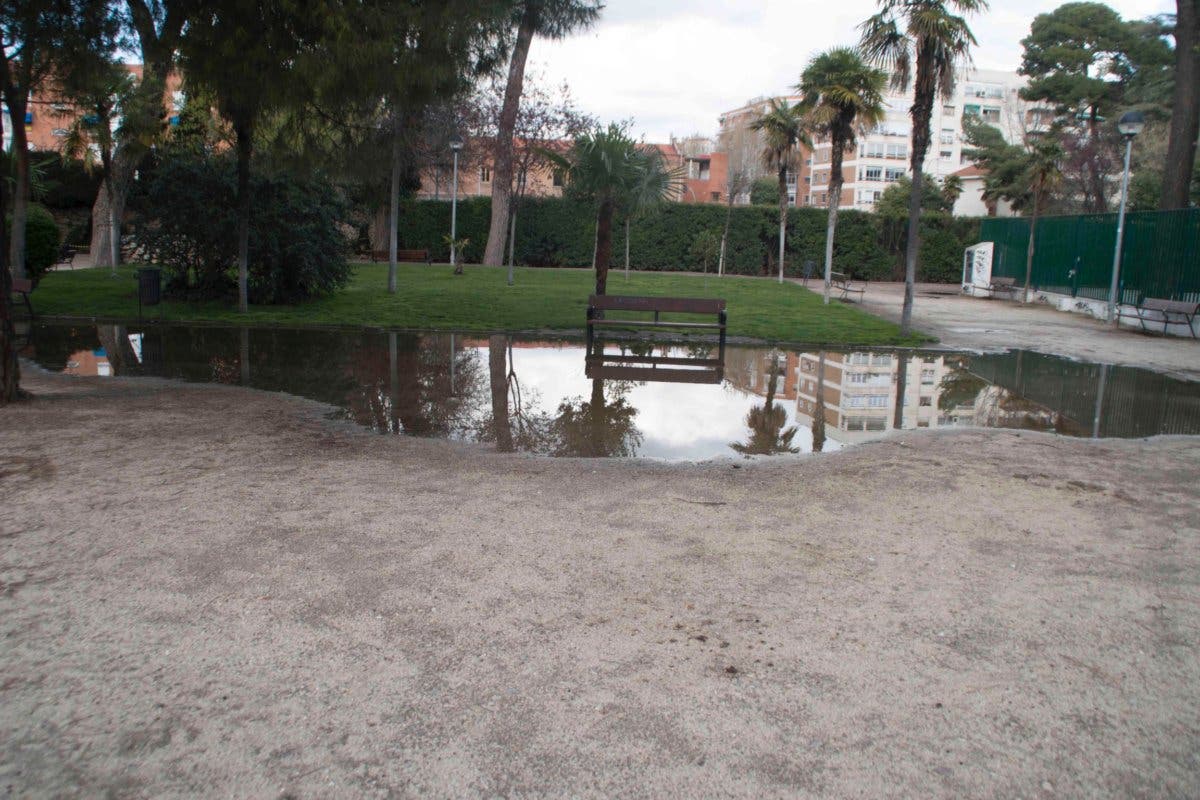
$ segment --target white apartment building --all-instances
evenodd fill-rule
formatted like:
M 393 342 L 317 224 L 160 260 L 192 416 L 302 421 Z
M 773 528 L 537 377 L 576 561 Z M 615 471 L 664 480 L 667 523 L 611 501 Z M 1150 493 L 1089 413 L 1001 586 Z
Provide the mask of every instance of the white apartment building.
M 956 81 L 954 96 L 948 101 L 936 100 L 931 121 L 931 141 L 926 158 L 924 171 L 940 180 L 972 166 L 963 154 L 964 142 L 962 123 L 964 116 L 973 114 L 998 127 L 1009 141 L 1019 141 L 1030 123 L 1030 106 L 1017 95 L 1028 79 L 1011 72 L 975 69 L 962 72 Z M 841 207 L 871 210 L 889 184 L 910 173 L 909 164 L 912 128 L 909 112 L 913 99 L 912 92 L 904 93 L 890 92 L 885 96 L 886 117 L 880 125 L 859 139 L 856 151 L 846 154 L 843 164 L 844 181 Z M 832 146 L 827 142 L 816 142 L 812 152 L 807 154 L 798 175 L 789 179 L 797 188 L 789 193 L 797 205 L 827 206 Z M 736 129 L 766 108 L 768 99 L 758 98 L 721 115 L 718 142 L 736 141 Z M 982 180 L 968 180 L 955 213 L 980 213 Z M 789 102 L 799 102 L 799 95 L 788 95 Z

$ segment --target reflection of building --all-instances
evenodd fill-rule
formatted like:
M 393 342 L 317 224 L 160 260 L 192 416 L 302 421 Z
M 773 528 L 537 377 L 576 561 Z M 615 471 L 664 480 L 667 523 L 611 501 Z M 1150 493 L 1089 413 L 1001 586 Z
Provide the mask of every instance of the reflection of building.
M 727 355 L 726 379 L 728 383 L 745 392 L 763 397 L 767 395 L 774 362 L 779 364 L 775 380 L 775 400 L 794 399 L 796 395 L 796 383 L 788 379 L 791 375 L 795 374 L 801 355 L 796 353 L 777 353 L 770 351 L 751 349 L 731 348 Z
M 974 413 L 970 406 L 957 404 L 951 409 L 943 409 L 940 404 L 944 378 L 955 369 L 943 356 L 914 356 L 903 358 L 897 354 L 860 352 L 842 353 L 825 353 L 822 373 L 819 353 L 799 354 L 795 384 L 798 415 L 810 423 L 817 410 L 819 385 L 823 387 L 824 411 L 827 437 L 846 444 L 871 439 L 879 433 L 895 428 L 901 366 L 905 371 L 900 423 L 902 429 L 952 426 L 970 424 Z
M 112 376 L 112 369 L 106 351 L 102 346 L 92 350 L 83 350 L 77 351 L 68 356 L 63 373 L 80 376 Z

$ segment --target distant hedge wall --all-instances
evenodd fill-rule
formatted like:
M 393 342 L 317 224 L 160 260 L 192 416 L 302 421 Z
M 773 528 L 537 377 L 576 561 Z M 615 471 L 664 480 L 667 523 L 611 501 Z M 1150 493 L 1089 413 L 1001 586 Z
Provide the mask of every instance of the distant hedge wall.
M 592 205 L 562 198 L 526 199 L 518 214 L 515 257 L 518 264 L 543 267 L 592 265 L 596 215 Z M 630 261 L 633 268 L 649 270 L 700 270 L 701 264 L 690 252 L 697 236 L 706 229 L 721 233 L 727 209 L 721 205 L 669 203 L 633 220 L 630 233 Z M 902 277 L 906 223 L 862 211 L 840 211 L 833 268 L 864 279 L 876 280 Z M 731 220 L 726 270 L 738 274 L 775 274 L 779 215 L 775 207 L 735 206 Z M 918 281 L 953 282 L 960 279 L 963 249 L 977 242 L 979 219 L 932 216 L 923 220 L 921 258 Z M 435 260 L 448 261 L 449 253 L 444 238 L 450 227 L 449 201 L 407 201 L 401 210 L 398 232 L 400 248 L 430 249 Z M 827 212 L 822 208 L 789 209 L 785 270 L 789 275 L 800 276 L 805 261 L 812 261 L 817 274 L 823 264 Z M 457 217 L 458 236 L 470 240 L 462 255 L 467 264 L 482 260 L 490 219 L 490 197 L 460 199 Z M 622 219 L 614 220 L 613 267 L 624 264 L 625 231 Z

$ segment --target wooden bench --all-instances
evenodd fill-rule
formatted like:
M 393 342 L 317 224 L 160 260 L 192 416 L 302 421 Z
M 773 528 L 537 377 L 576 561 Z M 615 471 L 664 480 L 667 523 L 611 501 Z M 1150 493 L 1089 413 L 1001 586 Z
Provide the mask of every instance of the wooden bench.
M 64 244 L 60 249 L 57 259 L 56 266 L 66 265 L 71 266 L 76 255 L 76 249 L 69 245 Z
M 31 320 L 34 316 L 34 311 L 31 302 L 30 295 L 33 289 L 33 282 L 29 279 L 14 278 L 11 279 L 11 289 L 12 293 L 21 295 Z
M 397 262 L 432 264 L 431 253 L 428 249 L 397 249 Z M 388 250 L 372 250 L 371 257 L 372 262 L 386 262 L 390 261 L 390 255 Z
M 607 295 L 591 295 L 587 311 L 587 336 L 588 352 L 592 350 L 595 326 L 607 326 L 663 329 L 679 331 L 714 330 L 719 334 L 720 361 L 724 360 L 727 324 L 726 303 L 725 299 L 654 297 Z M 682 314 L 715 315 L 715 321 L 663 321 L 660 316 L 664 314 Z M 653 320 L 624 317 L 613 318 L 603 314 L 609 311 L 653 313 Z
M 1179 301 L 1160 298 L 1144 298 L 1137 306 L 1131 309 L 1120 307 L 1118 311 L 1118 318 L 1137 318 L 1143 330 L 1149 332 L 1145 322 L 1162 322 L 1164 335 L 1170 323 L 1174 322 L 1187 325 L 1193 338 L 1198 338 L 1194 325 L 1194 321 L 1200 311 L 1200 302 Z M 1147 317 L 1145 311 L 1159 315 L 1155 317 Z
M 846 274 L 841 272 L 831 272 L 830 275 L 832 289 L 842 292 L 839 299 L 848 300 L 849 294 L 854 293 L 858 294 L 861 301 L 865 294 L 867 281 L 856 281 Z
M 994 294 L 1002 292 L 1008 294 L 1010 298 L 1018 291 L 1015 278 L 1009 277 L 995 277 L 988 283 L 987 292 Z

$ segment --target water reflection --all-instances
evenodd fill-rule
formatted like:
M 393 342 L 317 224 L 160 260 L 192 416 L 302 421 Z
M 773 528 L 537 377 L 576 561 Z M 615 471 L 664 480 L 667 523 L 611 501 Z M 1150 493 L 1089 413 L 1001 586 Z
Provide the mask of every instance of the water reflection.
M 1200 434 L 1200 385 L 1144 371 L 1081 363 L 1029 352 L 984 355 L 855 350 L 795 352 L 729 347 L 722 361 L 704 344 L 689 347 L 644 343 L 610 344 L 588 353 L 581 344 L 526 340 L 502 334 L 489 336 L 200 327 L 148 327 L 130 324 L 90 326 L 38 325 L 23 353 L 49 368 L 79 375 L 154 375 L 193 381 L 239 384 L 312 398 L 336 406 L 342 416 L 382 433 L 428 436 L 488 443 L 498 449 L 561 456 L 640 456 L 674 459 L 828 451 L 877 438 L 894 429 L 982 426 L 1048 430 L 1075 436 L 1141 436 L 1163 433 Z

